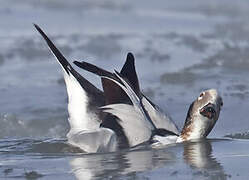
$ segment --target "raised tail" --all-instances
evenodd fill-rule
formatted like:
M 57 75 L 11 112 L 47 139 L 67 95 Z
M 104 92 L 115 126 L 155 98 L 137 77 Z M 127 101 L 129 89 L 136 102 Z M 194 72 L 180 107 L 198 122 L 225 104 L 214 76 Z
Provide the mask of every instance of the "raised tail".
M 34 24 L 34 25 L 37 30 L 42 36 L 46 42 L 54 56 L 55 56 L 58 62 L 61 66 L 64 72 L 64 77 L 67 89 L 68 97 L 68 103 L 69 121 L 71 128 L 71 133 L 74 131 L 89 130 L 93 129 L 98 128 L 100 123 L 99 116 L 100 116 L 98 107 L 103 106 L 104 104 L 104 97 L 103 92 L 98 89 L 92 84 L 78 73 L 74 69 L 67 60 L 48 37 L 42 30 L 38 25 Z

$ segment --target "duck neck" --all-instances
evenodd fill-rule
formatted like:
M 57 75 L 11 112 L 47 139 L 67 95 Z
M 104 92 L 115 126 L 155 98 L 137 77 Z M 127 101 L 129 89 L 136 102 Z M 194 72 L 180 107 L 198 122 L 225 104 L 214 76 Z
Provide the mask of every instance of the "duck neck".
M 212 125 L 208 123 L 209 122 L 203 119 L 199 119 L 198 117 L 193 117 L 189 119 L 188 118 L 188 123 L 185 123 L 185 124 L 180 135 L 177 140 L 177 142 L 181 142 L 189 140 L 198 139 L 205 137 L 208 135 L 212 128 Z

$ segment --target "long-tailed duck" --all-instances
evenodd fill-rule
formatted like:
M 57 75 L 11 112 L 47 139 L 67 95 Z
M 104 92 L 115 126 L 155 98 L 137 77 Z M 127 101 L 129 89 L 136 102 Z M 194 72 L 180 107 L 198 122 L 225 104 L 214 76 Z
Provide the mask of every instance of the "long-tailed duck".
M 129 53 L 126 61 L 120 73 L 116 72 L 112 73 L 99 68 L 93 65 L 89 64 L 84 68 L 101 76 L 103 88 L 104 92 L 97 88 L 77 72 L 73 68 L 66 59 L 42 30 L 39 26 L 35 25 L 35 27 L 45 40 L 63 70 L 68 96 L 68 106 L 70 130 L 67 136 L 69 143 L 78 147 L 87 152 L 109 152 L 124 148 L 133 147 L 145 142 L 151 142 L 155 145 L 172 143 L 205 137 L 210 133 L 219 116 L 220 109 L 222 105 L 222 100 L 217 91 L 213 89 L 202 92 L 200 96 L 191 104 L 187 116 L 183 129 L 179 135 L 178 129 L 172 120 L 165 114 L 145 96 L 141 93 L 137 76 L 135 69 L 133 55 Z M 75 64 L 83 67 L 82 63 Z

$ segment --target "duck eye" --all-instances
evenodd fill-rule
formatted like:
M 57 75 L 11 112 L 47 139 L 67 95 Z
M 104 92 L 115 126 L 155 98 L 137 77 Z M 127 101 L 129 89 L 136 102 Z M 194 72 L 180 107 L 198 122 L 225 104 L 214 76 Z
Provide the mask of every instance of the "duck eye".
M 203 91 L 199 96 L 198 99 L 199 100 L 201 100 L 205 94 Z

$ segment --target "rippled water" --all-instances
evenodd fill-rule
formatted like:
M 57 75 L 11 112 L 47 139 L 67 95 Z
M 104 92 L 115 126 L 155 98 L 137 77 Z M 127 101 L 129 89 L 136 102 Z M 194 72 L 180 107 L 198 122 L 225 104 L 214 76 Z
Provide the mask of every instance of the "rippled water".
M 160 149 L 151 149 L 148 147 L 113 153 L 101 154 L 84 154 L 78 149 L 70 146 L 63 140 L 48 140 L 21 139 L 17 140 L 0 140 L 1 155 L 0 172 L 1 170 L 0 178 L 13 179 L 19 178 L 24 179 L 35 179 L 39 178 L 44 179 L 125 179 L 210 179 L 247 179 L 248 175 L 248 161 L 249 155 L 248 150 L 248 141 L 235 141 L 222 139 L 204 140 L 195 142 L 191 142 L 163 147 Z
M 218 2 L 213 0 L 205 2 L 193 0 L 187 2 L 161 0 L 156 2 L 144 0 L 133 1 L 95 0 L 74 0 L 69 2 L 65 0 L 41 1 L 36 0 L 10 1 L 0 0 L 0 139 L 0 178 L 13 179 L 19 178 L 24 179 L 75 179 L 164 179 L 170 175 L 170 179 L 245 179 L 248 175 L 248 141 L 249 123 L 247 115 L 249 105 L 248 101 L 249 97 L 249 27 L 249 3 L 241 0 L 236 1 L 224 0 Z M 135 53 L 137 70 L 143 91 L 163 109 L 168 111 L 179 127 L 183 125 L 188 108 L 193 99 L 197 97 L 202 90 L 209 88 L 215 88 L 219 90 L 223 98 L 224 104 L 219 120 L 209 137 L 215 139 L 207 141 L 174 145 L 158 150 L 152 150 L 148 147 L 144 147 L 139 150 L 115 153 L 85 155 L 76 148 L 69 146 L 66 142 L 65 136 L 68 130 L 67 115 L 67 98 L 61 70 L 38 33 L 34 29 L 31 23 L 37 23 L 44 29 L 69 60 L 84 60 L 95 64 L 109 70 L 120 69 L 128 51 Z M 90 74 L 76 68 L 88 79 L 100 86 L 99 79 Z M 223 140 L 223 137 L 234 140 Z M 196 165 L 201 162 L 203 167 Z

